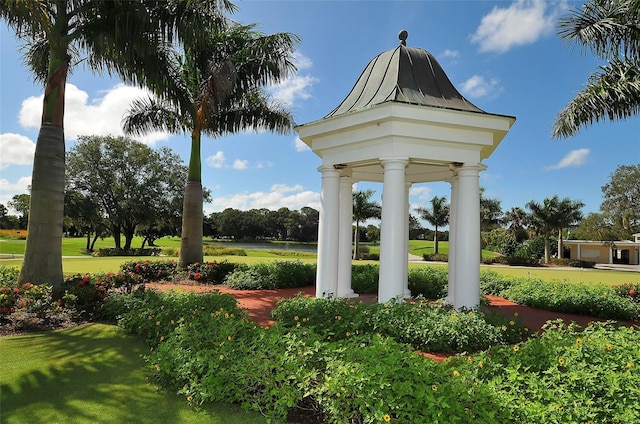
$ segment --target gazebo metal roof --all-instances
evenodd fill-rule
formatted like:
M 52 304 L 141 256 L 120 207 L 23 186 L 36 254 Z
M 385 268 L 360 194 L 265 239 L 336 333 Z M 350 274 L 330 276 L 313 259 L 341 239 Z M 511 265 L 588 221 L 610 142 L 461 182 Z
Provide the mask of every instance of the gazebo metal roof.
M 386 102 L 396 102 L 473 112 L 486 113 L 464 98 L 453 85 L 434 56 L 424 49 L 407 47 L 406 42 L 408 35 L 406 31 L 401 31 L 399 35 L 401 43 L 397 48 L 382 53 L 371 60 L 355 84 L 351 91 L 341 104 L 328 114 L 325 118 L 365 109 Z

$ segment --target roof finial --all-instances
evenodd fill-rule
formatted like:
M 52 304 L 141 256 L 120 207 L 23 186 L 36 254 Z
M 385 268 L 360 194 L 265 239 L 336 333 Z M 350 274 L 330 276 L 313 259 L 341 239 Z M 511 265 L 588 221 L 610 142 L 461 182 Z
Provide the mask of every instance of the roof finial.
M 401 45 L 406 46 L 406 41 L 408 37 L 408 32 L 405 30 L 401 30 L 398 35 Z

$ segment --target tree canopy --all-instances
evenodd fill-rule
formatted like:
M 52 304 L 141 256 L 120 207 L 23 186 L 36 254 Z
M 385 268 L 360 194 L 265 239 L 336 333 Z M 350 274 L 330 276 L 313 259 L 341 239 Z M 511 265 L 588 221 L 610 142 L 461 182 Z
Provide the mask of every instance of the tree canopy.
M 131 242 L 138 228 L 144 225 L 151 225 L 162 220 L 166 215 L 174 215 L 176 208 L 179 212 L 183 194 L 183 186 L 187 171 L 180 158 L 165 147 L 155 150 L 130 138 L 105 136 L 84 136 L 69 150 L 67 162 L 67 184 L 68 190 L 82 195 L 92 203 L 106 222 L 114 238 L 116 248 L 131 249 Z M 126 239 L 123 247 L 120 242 L 121 234 Z

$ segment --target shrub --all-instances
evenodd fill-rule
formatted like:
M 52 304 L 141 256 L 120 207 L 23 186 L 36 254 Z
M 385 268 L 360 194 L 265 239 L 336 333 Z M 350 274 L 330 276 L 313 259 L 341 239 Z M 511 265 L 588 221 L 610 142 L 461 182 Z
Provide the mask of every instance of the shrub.
M 239 267 L 226 278 L 225 284 L 232 288 L 248 290 L 255 289 L 265 289 L 288 288 L 302 287 L 313 285 L 315 281 L 315 274 L 316 270 L 315 265 L 309 264 L 305 264 L 300 261 L 275 261 L 271 262 L 258 263 Z
M 245 249 L 239 248 L 231 248 L 223 246 L 207 244 L 203 246 L 203 254 L 206 256 L 247 256 Z
M 492 317 L 489 323 L 484 314 L 477 312 L 458 312 L 420 300 L 410 303 L 398 304 L 394 303 L 366 305 L 361 302 L 352 302 L 342 299 L 328 299 L 299 296 L 291 299 L 281 299 L 272 313 L 272 317 L 283 327 L 317 334 L 321 340 L 332 341 L 340 340 L 356 335 L 371 333 L 391 337 L 400 342 L 410 344 L 413 348 L 425 351 L 460 352 L 485 349 L 494 344 L 512 343 L 521 339 L 524 333 L 515 319 Z
M 408 273 L 408 285 L 411 292 L 412 296 L 422 296 L 428 299 L 438 299 L 446 297 L 448 285 L 448 270 L 443 267 L 437 267 L 422 266 L 418 267 L 410 267 Z
M 378 289 L 379 275 L 379 264 L 359 264 L 357 265 L 352 265 L 351 287 L 355 293 L 364 294 L 377 293 Z
M 623 298 L 627 298 L 632 301 L 636 303 L 640 303 L 640 283 L 626 283 L 612 286 L 613 290 L 619 296 Z
M 127 249 L 117 248 L 104 248 L 93 252 L 92 256 L 99 257 L 124 256 L 159 256 L 161 248 L 144 248 L 146 249 L 138 248 Z
M 236 267 L 236 265 L 226 260 L 219 263 L 214 261 L 214 262 L 197 263 L 191 264 L 187 266 L 187 274 L 189 279 L 197 282 L 204 283 L 220 284 L 224 282 L 228 275 L 232 273 Z
M 176 262 L 172 260 L 167 260 L 157 261 L 145 261 L 141 262 L 135 261 L 124 262 L 120 267 L 120 271 L 124 273 L 133 273 L 142 277 L 146 283 L 154 281 L 167 280 L 173 277 L 176 273 Z
M 618 296 L 612 287 L 604 286 L 588 286 L 554 281 L 530 280 L 525 284 L 515 284 L 501 293 L 508 299 L 521 304 L 546 310 L 578 314 L 611 319 L 633 320 L 640 318 L 640 305 L 627 298 Z
M 551 263 L 555 265 L 574 267 L 581 268 L 595 268 L 595 262 L 578 260 L 577 259 L 559 258 L 551 258 Z
M 448 262 L 448 255 L 439 253 L 428 254 L 427 253 L 423 254 L 424 261 L 443 262 Z
M 497 296 L 503 296 L 503 292 L 510 287 L 514 285 L 526 281 L 515 277 L 510 277 L 502 275 L 494 271 L 486 270 L 481 270 L 480 275 L 480 288 L 482 293 Z

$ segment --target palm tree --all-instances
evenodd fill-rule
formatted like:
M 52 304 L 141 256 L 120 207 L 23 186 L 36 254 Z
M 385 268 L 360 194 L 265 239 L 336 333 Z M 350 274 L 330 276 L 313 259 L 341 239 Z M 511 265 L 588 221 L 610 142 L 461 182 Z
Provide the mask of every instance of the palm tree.
M 123 81 L 143 85 L 151 85 L 161 82 L 162 78 L 154 74 L 166 60 L 171 42 L 195 43 L 198 38 L 197 28 L 221 22 L 221 11 L 231 11 L 235 7 L 226 0 L 212 2 L 204 0 L 178 0 L 171 2 L 160 2 L 153 0 L 132 0 L 114 1 L 92 0 L 33 0 L 29 1 L 5 0 L 0 2 L 0 15 L 25 43 L 25 61 L 37 80 L 44 83 L 43 114 L 34 158 L 28 238 L 19 278 L 20 283 L 29 282 L 52 285 L 57 296 L 63 280 L 61 252 L 65 177 L 64 107 L 67 75 L 76 64 L 81 63 L 94 72 L 118 75 Z
M 509 229 L 517 242 L 520 243 L 526 239 L 526 228 L 528 224 L 528 216 L 526 212 L 522 208 L 518 207 L 513 207 L 504 214 L 504 221 L 509 224 Z
M 369 189 L 353 192 L 353 219 L 355 223 L 354 238 L 354 248 L 353 259 L 358 259 L 359 243 L 359 224 L 371 218 L 380 219 L 382 210 L 380 203 L 370 200 L 374 193 L 374 190 Z
M 578 93 L 574 99 L 559 112 L 555 119 L 552 135 L 554 138 L 569 137 L 578 132 L 581 127 L 607 119 L 611 121 L 625 119 L 640 112 L 640 0 L 589 0 L 580 9 L 571 11 L 569 15 L 559 20 L 558 29 L 559 36 L 568 41 L 578 43 L 585 50 L 590 49 L 596 57 L 607 61 L 606 65 L 599 67 L 600 71 L 592 74 L 583 90 Z
M 562 229 L 579 221 L 582 217 L 580 210 L 584 205 L 581 201 L 573 201 L 567 198 L 561 199 L 556 195 L 551 198 L 545 198 L 542 203 L 537 202 L 532 200 L 525 205 L 530 211 L 530 221 L 531 225 L 536 232 L 544 237 L 545 243 L 545 263 L 550 263 L 550 237 L 555 231 L 559 231 L 559 237 L 558 248 L 562 249 L 562 244 L 561 240 L 562 236 Z
M 574 201 L 568 198 L 565 198 L 560 201 L 559 205 L 558 234 L 558 258 L 563 258 L 563 229 L 580 222 L 584 218 L 580 209 L 586 205 L 580 201 Z
M 439 253 L 438 232 L 438 228 L 447 225 L 449 222 L 449 206 L 446 202 L 447 198 L 444 196 L 441 197 L 435 196 L 431 200 L 431 208 L 420 207 L 415 209 L 420 215 L 421 219 L 425 220 L 435 227 L 434 236 L 434 253 Z
M 291 61 L 291 54 L 298 39 L 294 34 L 281 33 L 265 36 L 255 31 L 254 25 L 229 24 L 222 28 L 214 28 L 206 34 L 208 42 L 192 49 L 186 49 L 182 56 L 174 56 L 168 64 L 166 72 L 174 76 L 166 85 L 158 85 L 154 96 L 134 101 L 123 120 L 125 133 L 140 134 L 153 130 L 162 129 L 174 133 L 187 133 L 191 135 L 191 149 L 183 207 L 181 244 L 178 265 L 180 269 L 203 260 L 203 199 L 201 153 L 201 134 L 215 137 L 249 128 L 257 130 L 261 128 L 286 134 L 293 127 L 293 117 L 281 104 L 270 103 L 262 87 L 269 82 L 276 82 L 284 78 L 295 69 Z

